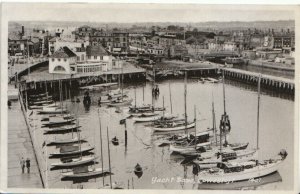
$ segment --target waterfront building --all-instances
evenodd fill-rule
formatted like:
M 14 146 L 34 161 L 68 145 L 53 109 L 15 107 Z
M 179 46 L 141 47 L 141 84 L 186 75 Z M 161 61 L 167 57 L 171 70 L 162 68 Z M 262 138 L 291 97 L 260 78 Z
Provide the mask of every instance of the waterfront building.
M 86 51 L 86 61 L 83 63 L 78 63 L 77 66 L 77 73 L 81 73 L 81 74 L 93 72 L 95 73 L 111 71 L 113 69 L 121 68 L 122 66 L 122 61 L 115 58 L 107 51 L 106 52 L 105 48 L 100 45 L 96 46 L 87 46 Z
M 119 32 L 115 31 L 111 32 L 100 30 L 101 31 L 96 31 L 92 34 L 89 36 L 90 45 L 95 46 L 101 45 L 102 46 L 107 50 L 110 52 L 115 53 L 124 53 L 128 52 L 129 46 L 129 33 L 125 32 Z
M 29 56 L 32 56 L 33 52 L 33 43 L 30 39 L 26 38 L 27 39 L 8 39 L 8 55 L 10 56 L 23 57 L 28 55 L 28 51 L 29 52 Z
M 59 49 L 52 54 L 49 59 L 49 73 L 64 74 L 73 74 L 77 72 L 77 61 L 76 63 L 77 56 L 73 51 L 68 48 L 69 47 L 64 46 Z
M 164 51 L 164 49 L 162 47 L 158 46 L 154 46 L 150 47 L 147 49 L 147 53 L 153 55 L 163 55 Z
M 170 47 L 167 52 L 168 52 L 168 57 L 182 59 L 182 57 L 188 54 L 188 48 L 187 50 L 186 46 L 182 45 L 174 45 Z
M 166 35 L 168 34 L 161 36 L 159 38 L 159 46 L 165 47 L 165 48 L 175 45 L 185 45 L 186 43 L 186 41 L 183 36 L 175 35 Z
M 147 48 L 147 42 L 150 37 L 151 36 L 143 34 L 135 33 L 130 33 L 129 36 L 129 43 L 130 47 L 137 48 L 134 50 L 143 50 L 146 46 Z
M 230 41 L 228 42 L 224 42 L 223 46 L 223 50 L 228 51 L 236 51 L 238 48 L 238 44 L 236 42 L 232 42 Z
M 209 40 L 207 44 L 208 46 L 208 50 L 212 50 L 217 51 L 223 50 L 223 42 L 219 42 L 221 41 L 217 42 L 216 40 Z
M 74 36 L 75 34 L 75 39 L 82 39 L 90 37 L 96 30 L 96 29 L 86 25 L 82 26 L 81 26 L 77 28 L 73 31 Z
M 87 48 L 85 47 L 89 45 L 89 42 L 87 40 L 77 39 L 73 41 L 71 40 L 66 40 L 59 37 L 53 37 L 53 38 L 49 40 L 49 54 L 50 56 L 56 51 L 62 47 L 67 47 L 73 51 L 73 52 L 77 52 L 78 50 L 78 48 Z

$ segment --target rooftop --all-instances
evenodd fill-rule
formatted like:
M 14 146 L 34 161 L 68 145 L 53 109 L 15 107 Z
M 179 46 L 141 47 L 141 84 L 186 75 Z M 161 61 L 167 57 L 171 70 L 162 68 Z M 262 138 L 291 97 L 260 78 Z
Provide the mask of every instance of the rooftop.
M 53 58 L 65 58 L 76 57 L 77 55 L 67 47 L 63 47 L 58 50 L 52 55 L 50 56 Z
M 109 55 L 109 53 L 100 45 L 96 46 L 87 46 L 86 51 L 87 56 L 102 56 Z

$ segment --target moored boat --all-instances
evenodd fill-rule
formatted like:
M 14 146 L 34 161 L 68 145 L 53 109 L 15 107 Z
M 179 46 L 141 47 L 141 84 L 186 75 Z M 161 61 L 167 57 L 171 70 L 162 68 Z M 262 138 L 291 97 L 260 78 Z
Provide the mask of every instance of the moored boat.
M 192 128 L 195 126 L 195 122 L 189 122 L 186 126 L 184 122 L 179 124 L 178 124 L 174 122 L 173 123 L 162 126 L 156 126 L 152 129 L 155 131 L 161 132 L 170 131 L 176 131 L 183 130 L 187 129 Z
M 87 170 L 82 171 L 78 171 L 74 170 L 69 172 L 61 173 L 63 179 L 64 178 L 80 178 L 96 176 L 107 174 L 109 173 L 109 169 L 105 169 L 99 168 L 88 167 Z
M 41 110 L 36 111 L 40 114 L 53 114 L 66 113 L 67 111 L 68 110 L 64 108 L 50 107 L 43 107 L 43 109 Z
M 205 170 L 199 173 L 199 181 L 205 183 L 209 183 L 222 184 L 247 180 L 263 177 L 276 172 L 284 160 L 285 156 L 280 159 L 275 159 L 265 160 L 261 163 L 256 160 L 251 160 L 243 162 L 224 162 L 219 164 L 219 168 L 212 168 L 208 170 Z
M 65 149 L 61 148 L 60 151 L 61 152 L 51 153 L 50 156 L 56 157 L 54 156 L 59 156 L 72 155 L 84 153 L 84 152 L 88 152 L 94 149 L 94 147 L 86 146 L 88 147 L 79 148 L 79 146 L 72 146 Z
M 47 144 L 47 145 L 51 145 L 64 144 L 78 143 L 82 141 L 85 141 L 86 138 L 85 137 L 81 137 L 80 139 L 77 137 L 70 139 L 60 139 L 50 140 Z
M 158 120 L 162 117 L 159 114 L 155 113 L 143 113 L 142 115 L 135 117 L 133 117 L 133 121 L 138 122 L 149 122 L 157 120 Z
M 64 162 L 52 163 L 51 166 L 56 167 L 71 167 L 80 165 L 88 163 L 93 161 L 98 158 L 94 156 L 85 156 L 87 157 L 74 158 L 67 160 L 62 161 Z
M 131 104 L 133 100 L 131 99 L 120 99 L 120 100 L 118 99 L 114 101 L 111 101 L 108 105 L 108 106 L 115 107 L 122 106 L 126 106 Z
M 62 118 L 58 118 L 55 120 L 56 119 L 51 119 L 51 121 L 46 121 L 46 123 L 42 123 L 42 127 L 51 127 L 59 125 L 64 125 L 71 124 L 76 120 L 75 118 L 67 119 Z
M 78 131 L 78 129 L 82 126 L 78 126 L 74 124 L 72 125 L 63 126 L 59 127 L 46 129 L 44 130 L 46 134 L 47 133 L 61 132 L 70 131 Z

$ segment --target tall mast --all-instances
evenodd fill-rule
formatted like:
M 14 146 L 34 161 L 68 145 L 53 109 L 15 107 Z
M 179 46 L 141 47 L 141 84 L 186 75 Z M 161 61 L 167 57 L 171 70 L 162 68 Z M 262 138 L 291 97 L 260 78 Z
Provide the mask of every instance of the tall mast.
M 109 142 L 109 137 L 108 126 L 107 129 L 107 135 L 108 149 L 108 153 L 109 165 L 110 179 L 110 186 L 112 190 L 112 185 L 111 172 L 111 168 L 110 153 L 110 148 L 109 144 L 110 140 Z
M 226 108 L 225 104 L 226 106 L 225 92 L 225 84 L 224 71 L 223 72 L 222 76 L 223 78 L 223 101 L 224 111 L 224 115 L 226 115 Z
M 101 121 L 99 112 L 99 108 L 98 111 L 98 115 L 100 130 L 100 148 L 101 160 L 102 174 L 103 175 L 104 171 L 103 170 L 104 166 L 103 168 L 103 150 L 102 146 L 103 148 L 102 143 L 102 134 Z M 104 182 L 104 178 L 105 176 L 101 176 L 103 177 L 103 187 L 105 183 Z
M 195 138 L 194 140 L 195 142 L 194 141 L 195 147 L 196 150 L 197 144 L 196 145 L 197 134 L 197 126 L 196 128 L 197 124 L 196 126 L 197 121 L 196 114 L 196 105 L 194 105 L 194 115 L 195 129 Z
M 136 106 L 136 86 L 134 91 L 135 95 L 135 108 Z
M 144 84 L 142 90 L 143 88 L 143 104 L 145 104 L 144 99 Z
M 212 123 L 214 136 L 216 144 L 217 146 L 217 142 L 216 127 L 215 112 L 214 107 L 214 97 L 212 92 L 212 100 L 213 98 L 212 103 Z
M 163 98 L 163 117 L 161 118 L 165 119 L 165 112 L 164 99 L 164 95 Z
M 46 97 L 46 101 L 48 101 L 48 94 L 47 85 L 47 81 L 45 81 L 45 85 Z
M 226 103 L 225 88 L 225 80 L 224 71 L 222 72 L 223 80 L 223 97 L 224 113 L 222 117 L 223 121 L 224 126 L 223 124 L 224 132 L 225 144 L 227 144 L 227 139 L 226 139 L 227 137 L 226 124 L 228 120 L 228 118 L 226 112 Z M 221 137 L 220 139 L 220 144 L 222 144 Z
M 154 95 L 156 94 L 153 94 L 155 82 L 155 70 L 153 67 L 153 78 L 152 89 L 151 93 L 152 91 L 152 105 L 154 111 Z
M 260 89 L 261 91 L 260 86 L 261 88 L 260 83 L 261 79 L 261 75 L 260 73 L 258 80 L 258 97 L 257 112 L 257 150 L 259 150 L 259 121 L 260 105 Z
M 171 92 L 170 81 L 169 84 L 169 90 L 170 98 L 170 102 L 171 114 L 173 114 L 173 111 L 172 108 L 173 110 L 172 105 L 172 99 Z
M 187 107 L 186 103 L 187 99 L 187 71 L 185 71 L 184 87 L 184 102 L 185 116 L 185 128 L 187 134 Z
M 121 92 L 122 98 L 121 97 L 122 101 L 123 103 L 123 83 L 124 79 L 123 68 L 123 63 L 122 65 L 122 81 L 121 90 L 122 94 Z

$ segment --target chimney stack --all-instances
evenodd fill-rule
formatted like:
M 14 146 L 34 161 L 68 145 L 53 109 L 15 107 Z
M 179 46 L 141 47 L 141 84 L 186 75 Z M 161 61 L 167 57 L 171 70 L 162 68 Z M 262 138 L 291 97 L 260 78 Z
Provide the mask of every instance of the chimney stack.
M 26 35 L 25 34 L 24 30 L 24 26 L 22 26 L 22 36 Z
M 288 33 L 290 33 L 290 29 L 288 27 L 287 32 Z

